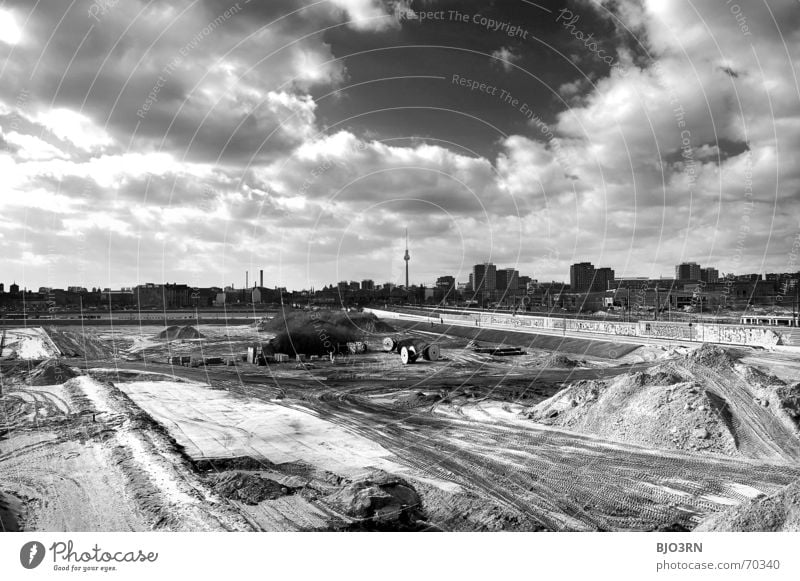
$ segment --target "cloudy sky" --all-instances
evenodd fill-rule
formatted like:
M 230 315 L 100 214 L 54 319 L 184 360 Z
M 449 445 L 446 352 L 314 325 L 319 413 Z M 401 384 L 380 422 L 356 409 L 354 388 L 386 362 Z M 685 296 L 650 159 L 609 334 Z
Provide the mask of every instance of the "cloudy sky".
M 548 1 L 208 0 L 0 0 L 0 281 L 34 288 L 73 285 L 113 287 L 174 280 L 198 286 L 244 284 L 245 272 L 264 268 L 267 286 L 316 287 L 339 280 L 403 281 L 403 231 L 409 228 L 412 283 L 430 283 L 445 273 L 466 281 L 471 264 L 488 260 L 543 280 L 567 280 L 570 263 L 588 260 L 627 276 L 671 276 L 678 261 L 696 261 L 731 273 L 800 271 L 800 9 L 795 1 Z

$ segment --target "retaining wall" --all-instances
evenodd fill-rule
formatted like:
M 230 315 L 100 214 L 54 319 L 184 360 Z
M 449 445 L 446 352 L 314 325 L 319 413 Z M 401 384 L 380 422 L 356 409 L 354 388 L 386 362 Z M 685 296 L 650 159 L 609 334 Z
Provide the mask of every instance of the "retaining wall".
M 444 314 L 440 316 L 374 309 L 363 309 L 381 318 L 437 323 L 441 321 L 451 324 L 511 329 L 522 331 L 534 332 L 538 329 L 545 331 L 569 331 L 651 338 L 691 342 L 704 342 L 765 347 L 786 346 L 800 346 L 800 329 L 706 323 L 669 322 L 663 321 L 613 322 L 589 320 L 484 313 Z

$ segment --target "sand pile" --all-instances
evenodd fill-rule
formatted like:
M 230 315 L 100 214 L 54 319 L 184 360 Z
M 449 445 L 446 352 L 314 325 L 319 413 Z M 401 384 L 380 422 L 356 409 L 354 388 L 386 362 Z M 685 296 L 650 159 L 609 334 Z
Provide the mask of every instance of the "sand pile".
M 712 515 L 703 520 L 694 530 L 706 532 L 796 532 L 800 531 L 800 481 L 796 481 L 771 496 L 759 496 L 740 505 Z
M 753 367 L 742 364 L 735 364 L 735 370 L 747 383 L 750 387 L 751 391 L 755 394 L 754 403 L 765 408 L 769 408 L 774 415 L 788 426 L 800 437 L 800 383 L 789 384 L 773 375 L 769 375 Z
M 37 386 L 63 384 L 68 380 L 80 375 L 75 369 L 64 364 L 56 360 L 51 359 L 42 362 L 34 368 L 28 376 L 28 384 Z
M 728 370 L 732 368 L 737 358 L 734 350 L 724 348 L 712 344 L 704 343 L 698 348 L 687 354 L 685 358 L 687 361 L 707 367 L 716 370 Z
M 156 339 L 167 340 L 174 340 L 193 339 L 204 338 L 204 335 L 199 332 L 194 326 L 178 326 L 174 325 L 166 328 L 155 336 Z
M 663 370 L 652 370 L 652 373 L 635 373 L 623 375 L 609 381 L 587 380 L 575 382 L 554 396 L 527 411 L 525 415 L 538 422 L 596 435 L 603 438 L 658 448 L 697 451 L 701 450 L 728 455 L 737 455 L 736 442 L 725 421 L 726 403 L 697 383 L 684 381 L 678 376 Z

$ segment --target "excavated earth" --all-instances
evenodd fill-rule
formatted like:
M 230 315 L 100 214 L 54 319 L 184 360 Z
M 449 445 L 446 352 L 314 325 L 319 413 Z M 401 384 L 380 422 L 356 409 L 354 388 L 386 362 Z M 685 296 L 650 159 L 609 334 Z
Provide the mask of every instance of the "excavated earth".
M 298 364 L 249 365 L 238 357 L 249 345 L 266 337 L 263 328 L 204 326 L 197 341 L 166 341 L 153 331 L 130 326 L 82 336 L 80 328 L 62 327 L 50 337 L 30 332 L 16 334 L 13 359 L 0 360 L 0 520 L 3 530 L 71 530 L 473 531 L 728 530 L 797 530 L 797 482 L 800 478 L 800 390 L 787 359 L 772 376 L 770 353 L 705 345 L 698 349 L 616 348 L 575 339 L 566 353 L 524 338 L 523 355 L 499 356 L 469 349 L 471 337 L 440 324 L 391 332 L 439 344 L 442 358 L 403 366 L 398 355 L 380 350 L 382 323 L 371 322 L 368 353 Z M 198 352 L 235 358 L 235 365 L 180 366 L 170 363 L 174 354 L 194 354 Z M 478 339 L 484 347 L 501 346 L 485 334 Z

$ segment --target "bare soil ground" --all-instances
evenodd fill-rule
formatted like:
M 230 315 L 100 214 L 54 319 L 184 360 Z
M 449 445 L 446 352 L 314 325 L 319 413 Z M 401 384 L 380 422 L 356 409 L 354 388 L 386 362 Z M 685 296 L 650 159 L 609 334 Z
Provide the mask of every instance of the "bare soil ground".
M 762 495 L 719 513 L 715 513 L 707 517 L 696 527 L 696 531 L 710 532 L 715 531 L 740 532 L 797 532 L 800 528 L 800 479 L 768 496 Z
M 564 351 L 543 348 L 526 335 L 525 356 L 501 357 L 470 350 L 466 338 L 445 327 L 397 331 L 440 344 L 442 360 L 402 366 L 398 354 L 380 352 L 378 336 L 366 354 L 297 364 L 182 367 L 167 363 L 174 352 L 239 355 L 249 343 L 265 336 L 254 327 L 204 327 L 198 340 L 153 340 L 157 328 L 111 328 L 96 334 L 99 358 L 84 354 L 75 370 L 81 375 L 53 385 L 34 385 L 35 376 L 49 378 L 35 362 L 0 362 L 0 515 L 3 523 L 28 530 L 642 530 L 689 530 L 718 513 L 775 495 L 800 478 L 800 454 L 794 385 L 758 369 L 771 361 L 761 352 L 746 349 L 721 355 L 706 348 L 694 353 L 576 340 Z M 504 338 L 483 336 L 477 340 L 489 346 L 515 344 Z M 739 526 L 724 518 L 718 526 Z

